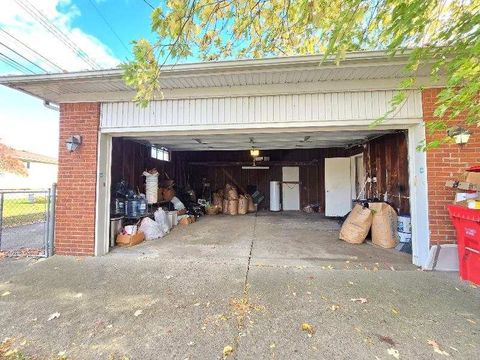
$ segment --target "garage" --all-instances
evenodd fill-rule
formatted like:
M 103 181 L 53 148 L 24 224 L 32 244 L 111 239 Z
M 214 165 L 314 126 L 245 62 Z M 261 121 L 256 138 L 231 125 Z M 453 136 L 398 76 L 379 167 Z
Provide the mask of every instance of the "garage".
M 423 266 L 429 251 L 429 237 L 426 154 L 415 149 L 425 138 L 421 90 L 407 90 L 405 101 L 391 113 L 390 103 L 403 76 L 404 56 L 388 57 L 382 52 L 350 53 L 339 66 L 318 56 L 308 56 L 186 64 L 165 67 L 161 75 L 163 93 L 143 108 L 133 103 L 134 92 L 123 83 L 121 70 L 109 70 L 12 78 L 8 79 L 9 86 L 34 94 L 49 103 L 60 104 L 61 145 L 76 136 L 81 140 L 77 151 L 69 152 L 60 149 L 59 199 L 57 204 L 56 251 L 61 254 L 104 255 L 110 251 L 110 220 L 118 182 L 123 178 L 134 192 L 144 192 L 144 170 L 158 169 L 160 181 L 173 180 L 178 191 L 191 191 L 197 199 L 210 200 L 209 195 L 231 183 L 241 195 L 259 194 L 256 214 L 277 214 L 277 220 L 292 213 L 290 220 L 301 224 L 303 218 L 314 219 L 328 227 L 350 211 L 356 199 L 376 199 L 390 203 L 397 213 L 411 217 L 411 262 Z M 203 216 L 191 229 L 204 221 L 213 225 L 228 215 Z M 427 72 L 420 68 L 418 82 L 428 85 Z M 278 197 L 272 200 L 271 196 L 271 182 L 278 182 Z M 372 127 L 372 123 L 386 114 L 386 120 Z M 72 221 L 81 226 L 82 231 L 72 230 Z M 338 232 L 330 238 L 339 244 Z M 229 221 L 241 221 L 239 217 L 232 216 Z
M 354 131 L 278 132 L 272 133 L 204 135 L 200 137 L 182 135 L 174 136 L 151 135 L 147 137 L 112 137 L 111 179 L 113 192 L 122 183 L 126 183 L 128 188 L 146 194 L 144 170 L 155 169 L 158 174 L 159 193 L 157 201 L 149 201 L 148 210 L 144 215 L 135 214 L 124 217 L 123 225 L 136 223 L 144 216 L 151 215 L 159 208 L 174 210 L 168 200 L 162 196 L 162 189 L 173 186 L 177 196 L 201 225 L 197 224 L 185 232 L 195 234 L 199 225 L 203 228 L 216 227 L 220 224 L 232 229 L 239 226 L 239 217 L 247 215 L 247 205 L 242 209 L 243 194 L 255 204 L 248 209 L 251 216 L 259 216 L 270 221 L 288 224 L 298 229 L 297 237 L 304 236 L 301 224 L 318 225 L 317 231 L 327 231 L 329 238 L 310 257 L 316 257 L 322 248 L 338 246 L 338 228 L 357 200 L 381 200 L 389 202 L 399 214 L 410 215 L 409 201 L 407 131 L 403 130 L 369 130 Z M 218 203 L 215 199 L 218 193 L 222 193 L 218 211 L 225 215 L 205 216 L 205 208 L 199 209 L 198 203 L 210 205 Z M 225 187 L 231 186 L 239 196 L 229 201 Z M 125 196 L 112 193 L 112 205 L 117 201 L 125 201 Z M 383 261 L 382 257 L 391 257 L 380 251 L 378 261 Z M 308 242 L 298 246 L 309 247 Z

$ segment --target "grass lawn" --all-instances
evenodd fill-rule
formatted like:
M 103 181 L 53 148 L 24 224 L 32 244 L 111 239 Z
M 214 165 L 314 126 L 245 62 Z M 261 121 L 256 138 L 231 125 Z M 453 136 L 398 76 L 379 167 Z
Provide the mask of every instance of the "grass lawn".
M 16 198 L 4 199 L 3 206 L 3 226 L 12 226 L 30 224 L 45 220 L 47 205 L 47 201 L 45 196 L 37 196 L 32 204 L 28 199 L 20 198 Z

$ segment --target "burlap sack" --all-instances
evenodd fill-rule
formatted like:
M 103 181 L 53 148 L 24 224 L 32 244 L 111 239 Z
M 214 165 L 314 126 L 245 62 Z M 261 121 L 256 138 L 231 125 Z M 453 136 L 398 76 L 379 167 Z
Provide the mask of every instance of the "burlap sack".
M 232 200 L 228 200 L 228 214 L 233 215 L 237 215 L 238 213 L 239 201 L 238 199 L 234 199 Z
M 369 203 L 369 207 L 372 211 L 373 216 L 372 225 L 372 243 L 384 248 L 392 248 L 396 246 L 398 241 L 397 234 L 397 228 L 398 218 L 396 212 L 389 204 L 382 202 L 376 202 L 374 203 Z
M 224 198 L 222 206 L 222 210 L 223 214 L 228 214 L 228 201 L 229 200 L 225 199 Z
M 209 215 L 216 215 L 221 212 L 221 209 L 216 205 L 214 205 L 207 208 L 206 209 L 206 214 Z
M 255 203 L 254 205 L 253 199 L 251 195 L 246 195 L 246 197 L 248 201 L 248 210 L 246 210 L 250 213 L 251 212 L 255 212 L 256 210 Z
M 171 201 L 175 195 L 175 190 L 174 192 L 173 188 L 165 188 L 163 191 L 163 195 L 164 201 Z
M 365 208 L 358 204 L 354 206 L 354 207 L 343 224 L 339 234 L 339 238 L 347 242 L 354 244 L 359 244 L 363 243 L 372 224 L 372 213 L 369 208 Z
M 239 196 L 238 205 L 238 214 L 243 215 L 247 213 L 248 209 L 248 200 L 245 196 L 241 195 Z
M 231 187 L 226 193 L 226 198 L 229 200 L 238 200 L 238 192 L 236 188 L 235 187 Z
M 221 195 L 217 193 L 213 193 L 212 197 L 213 197 L 212 201 L 212 205 L 217 207 L 220 209 L 220 213 L 222 211 L 223 207 L 223 199 Z

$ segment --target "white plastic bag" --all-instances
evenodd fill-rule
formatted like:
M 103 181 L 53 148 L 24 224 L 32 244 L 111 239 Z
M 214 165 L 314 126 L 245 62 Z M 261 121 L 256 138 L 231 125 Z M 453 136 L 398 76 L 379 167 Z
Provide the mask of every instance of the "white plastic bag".
M 158 223 L 151 219 L 147 217 L 142 220 L 139 230 L 143 231 L 145 235 L 145 240 L 150 240 L 157 239 L 162 237 L 166 234 L 165 233 L 162 228 Z
M 160 225 L 160 226 L 162 230 L 166 235 L 169 232 L 170 228 L 167 212 L 160 208 L 154 214 L 155 222 Z

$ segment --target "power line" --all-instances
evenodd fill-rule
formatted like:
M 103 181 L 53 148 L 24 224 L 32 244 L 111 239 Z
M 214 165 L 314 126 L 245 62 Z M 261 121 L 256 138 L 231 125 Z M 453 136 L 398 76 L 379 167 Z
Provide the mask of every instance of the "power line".
M 152 10 L 155 9 L 153 5 L 149 2 L 147 0 L 143 0 L 143 2 L 149 6 Z
M 17 55 L 26 61 L 40 69 L 41 71 L 46 72 L 48 71 L 46 70 L 32 61 L 27 58 L 13 49 L 7 45 L 0 41 L 0 45 L 1 45 Z
M 36 8 L 27 0 L 15 0 L 15 2 L 43 26 L 59 40 L 70 49 L 86 63 L 91 67 L 95 69 L 99 69 L 101 67 L 92 59 L 80 48 L 64 33 L 44 15 L 41 11 Z
M 0 60 L 2 61 L 8 65 L 24 73 L 27 73 L 36 74 L 35 72 L 6 55 L 2 53 L 0 53 Z
M 44 56 L 35 50 L 30 47 L 26 44 L 11 34 L 2 28 L 0 26 L 0 31 L 4 33 L 25 47 L 38 56 L 43 59 L 50 64 L 58 69 L 63 72 L 67 71 L 66 70 L 56 64 L 49 59 Z
M 128 48 L 119 36 L 115 31 L 108 21 L 103 15 L 95 4 L 94 1 L 90 0 L 89 1 L 93 7 L 94 7 L 98 14 L 109 28 L 114 35 L 122 45 L 129 55 L 130 55 L 130 51 Z

